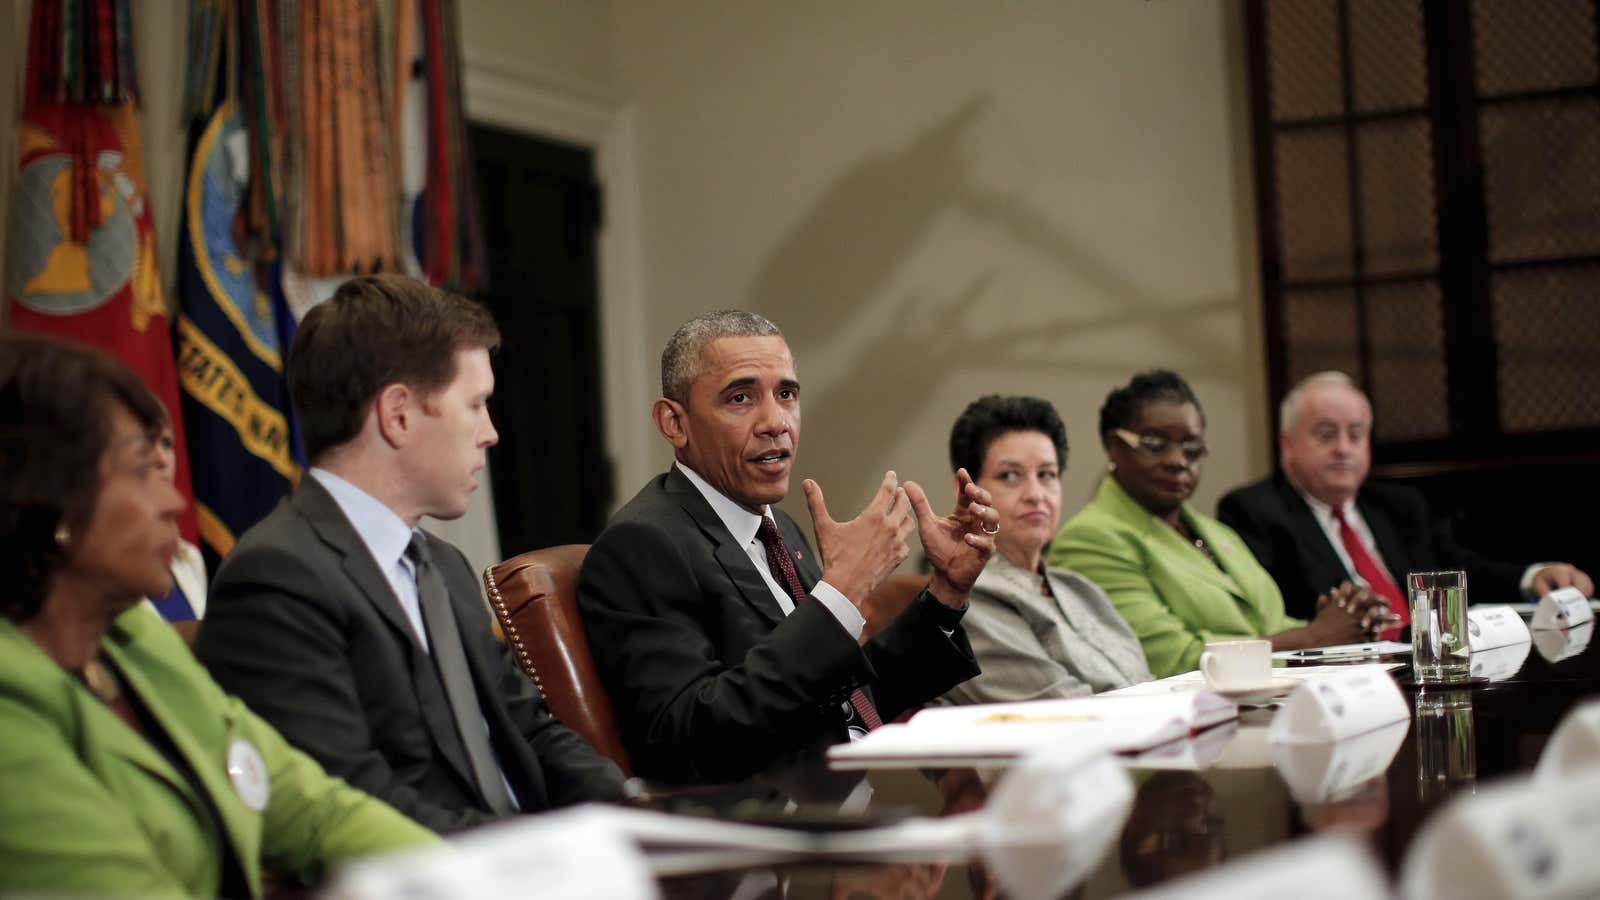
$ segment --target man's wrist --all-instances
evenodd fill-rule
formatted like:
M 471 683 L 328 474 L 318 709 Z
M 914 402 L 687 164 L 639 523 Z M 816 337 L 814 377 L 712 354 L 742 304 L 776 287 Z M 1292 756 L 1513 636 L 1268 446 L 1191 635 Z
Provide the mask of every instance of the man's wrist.
M 936 570 L 929 581 L 928 590 L 940 603 L 952 609 L 963 609 L 966 605 L 970 589 L 959 588 L 944 575 Z
M 847 573 L 824 569 L 821 580 L 831 586 L 853 605 L 860 609 L 865 603 L 871 592 L 868 588 L 864 580 Z

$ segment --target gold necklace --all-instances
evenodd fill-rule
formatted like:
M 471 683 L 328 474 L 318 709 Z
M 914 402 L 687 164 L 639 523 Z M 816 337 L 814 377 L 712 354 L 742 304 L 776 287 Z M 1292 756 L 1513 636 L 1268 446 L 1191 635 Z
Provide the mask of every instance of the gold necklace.
M 103 702 L 109 705 L 115 703 L 120 697 L 120 683 L 109 667 L 102 662 L 101 658 L 97 655 L 86 662 L 79 674 L 80 679 L 91 692 Z

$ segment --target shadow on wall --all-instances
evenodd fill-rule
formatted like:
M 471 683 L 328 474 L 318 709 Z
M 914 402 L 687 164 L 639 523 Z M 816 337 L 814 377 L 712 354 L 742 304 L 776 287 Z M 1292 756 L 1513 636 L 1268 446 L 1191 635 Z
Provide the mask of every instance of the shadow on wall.
M 772 317 L 783 329 L 804 377 L 808 352 L 834 345 L 847 333 L 860 348 L 854 359 L 830 373 L 829 386 L 805 394 L 805 450 L 797 475 L 817 478 L 831 498 L 836 516 L 854 514 L 892 461 L 866 458 L 848 433 L 852 406 L 869 402 L 877 435 L 894 435 L 911 426 L 921 409 L 920 401 L 948 381 L 971 380 L 973 399 L 987 390 L 973 374 L 1001 370 L 1040 373 L 1040 393 L 1049 393 L 1048 382 L 1070 372 L 1091 373 L 1111 387 L 1142 367 L 1177 363 L 1189 379 L 1232 374 L 1239 368 L 1235 347 L 1196 327 L 1206 316 L 1238 308 L 1237 295 L 1176 302 L 1152 295 L 1088 250 L 1035 203 L 981 182 L 967 150 L 990 101 L 981 95 L 968 100 L 901 147 L 867 159 L 841 175 L 791 227 L 756 276 L 746 296 L 746 307 Z M 1003 286 L 1005 271 L 992 267 L 980 269 L 944 295 L 912 295 L 894 301 L 889 323 L 864 336 L 860 312 L 871 304 L 883 308 L 886 285 L 944 215 L 958 215 L 1038 254 L 1118 305 L 1113 312 L 1085 314 L 1064 304 L 1048 319 L 1020 315 Z M 1114 366 L 1066 357 L 1068 342 L 1131 326 L 1145 330 L 1151 350 Z M 924 485 L 942 512 L 948 483 Z M 1183 346 L 1183 362 L 1159 359 L 1162 346 Z M 794 500 L 792 514 L 802 515 L 803 500 Z

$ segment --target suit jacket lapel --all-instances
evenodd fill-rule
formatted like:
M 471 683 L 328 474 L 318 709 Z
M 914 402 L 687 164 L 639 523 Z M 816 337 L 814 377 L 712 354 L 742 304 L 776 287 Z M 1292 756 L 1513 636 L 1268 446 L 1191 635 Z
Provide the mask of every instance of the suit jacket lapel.
M 342 569 L 384 619 L 404 637 L 417 652 L 421 653 L 420 643 L 390 584 L 357 532 L 333 498 L 314 477 L 305 477 L 294 495 L 293 502 L 322 540 L 338 551 L 343 559 Z
M 193 740 L 191 728 L 184 719 L 185 709 L 172 707 L 163 700 L 165 694 L 155 682 L 160 673 L 146 675 L 150 668 L 133 665 L 121 643 L 133 640 L 137 629 L 149 627 L 150 622 L 124 619 L 114 626 L 109 639 L 103 643 L 106 654 L 113 660 L 124 680 L 186 762 L 208 794 L 224 833 L 220 838 L 228 842 L 249 883 L 259 885 L 262 818 L 244 807 L 232 785 L 224 776 L 224 769 Z M 146 740 L 134 741 L 143 751 L 133 754 L 127 741 L 111 742 L 118 751 L 175 786 L 203 822 L 209 817 L 205 800 L 196 796 L 188 780 L 171 768 L 170 764 Z
M 1302 568 L 1309 583 L 1308 588 L 1316 594 L 1320 594 L 1335 586 L 1338 582 L 1354 576 L 1345 567 L 1328 537 L 1305 500 L 1280 472 L 1274 481 L 1288 516 L 1288 522 L 1302 557 Z
M 1248 594 L 1230 564 L 1239 550 L 1232 541 L 1211 528 L 1209 523 L 1193 515 L 1187 515 L 1184 522 L 1191 531 L 1208 545 L 1216 556 L 1220 566 L 1209 559 L 1199 549 L 1171 528 L 1161 525 L 1182 548 L 1181 556 L 1174 548 L 1175 557 L 1182 560 L 1194 577 L 1210 583 L 1239 600 L 1249 600 Z
M 716 513 L 694 485 L 674 466 L 667 475 L 665 487 L 713 544 L 713 554 L 745 602 L 774 626 L 783 620 L 784 615 L 770 589 L 743 547 L 739 546 Z
M 413 689 L 435 745 L 450 766 L 470 785 L 476 783 L 433 661 L 423 648 L 392 587 L 360 537 L 333 498 L 313 477 L 304 477 L 292 500 L 318 535 L 342 555 L 342 571 L 357 585 L 365 598 L 408 646 Z
M 1387 568 L 1390 576 L 1404 596 L 1406 576 L 1413 568 L 1405 552 L 1406 547 L 1392 521 L 1386 513 L 1358 495 L 1356 502 L 1358 509 L 1372 534 L 1382 565 Z

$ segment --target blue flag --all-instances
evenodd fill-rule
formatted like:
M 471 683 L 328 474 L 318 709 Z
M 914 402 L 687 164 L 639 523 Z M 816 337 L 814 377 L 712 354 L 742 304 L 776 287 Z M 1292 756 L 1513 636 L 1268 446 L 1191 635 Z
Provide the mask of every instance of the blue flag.
M 305 463 L 284 377 L 283 363 L 295 323 L 283 295 L 277 265 L 262 267 L 235 243 L 235 221 L 244 202 L 249 176 L 248 134 L 232 103 L 223 103 L 210 119 L 196 144 L 185 191 L 184 223 L 180 243 L 180 314 L 177 324 L 177 363 L 201 541 L 211 567 L 231 550 L 237 536 L 265 515 L 296 486 Z

